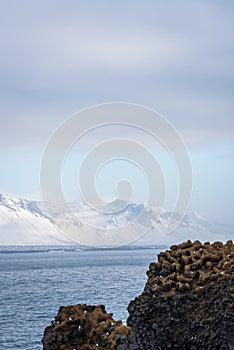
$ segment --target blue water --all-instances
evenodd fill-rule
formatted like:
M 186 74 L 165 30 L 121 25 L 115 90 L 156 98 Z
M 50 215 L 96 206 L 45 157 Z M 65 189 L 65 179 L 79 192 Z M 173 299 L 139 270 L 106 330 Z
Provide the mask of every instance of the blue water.
M 155 260 L 157 254 L 163 249 L 119 250 L 87 251 L 72 250 L 68 251 L 54 250 L 49 249 L 45 250 L 16 250 L 0 248 L 0 291 L 1 295 L 0 304 L 0 350 L 12 349 L 33 350 L 42 350 L 41 340 L 44 329 L 51 321 L 57 313 L 59 306 L 64 305 L 83 303 L 98 304 L 105 304 L 107 312 L 114 312 L 114 319 L 121 319 L 125 321 L 128 315 L 126 308 L 130 300 L 136 297 L 143 289 L 146 279 L 146 271 L 150 262 Z

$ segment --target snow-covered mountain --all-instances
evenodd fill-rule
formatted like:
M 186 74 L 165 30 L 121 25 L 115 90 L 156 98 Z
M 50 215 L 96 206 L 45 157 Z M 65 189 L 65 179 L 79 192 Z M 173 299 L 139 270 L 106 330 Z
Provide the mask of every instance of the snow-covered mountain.
M 4 194 L 0 194 L 0 245 L 45 245 L 68 244 L 69 240 L 62 235 L 60 231 L 55 227 L 51 219 L 44 212 L 39 202 L 13 198 Z
M 0 245 L 58 245 L 75 244 L 60 231 L 58 227 L 63 229 L 71 226 L 85 235 L 88 226 L 93 228 L 90 240 L 90 245 L 94 245 L 100 246 L 103 239 L 106 243 L 108 235 L 111 230 L 126 228 L 125 234 L 128 235 L 128 227 L 132 228 L 137 218 L 140 217 L 138 224 L 142 232 L 146 231 L 151 226 L 149 232 L 133 243 L 139 245 L 146 245 L 171 244 L 180 242 L 189 239 L 193 240 L 210 241 L 220 240 L 224 241 L 233 237 L 234 229 L 233 227 L 217 224 L 210 222 L 196 213 L 185 216 L 176 230 L 170 234 L 166 234 L 166 228 L 170 220 L 175 220 L 177 216 L 175 213 L 157 208 L 146 208 L 142 205 L 121 203 L 117 201 L 111 203 L 111 210 L 106 213 L 97 212 L 82 204 L 70 204 L 71 209 L 76 215 L 71 217 L 67 212 L 57 209 L 57 219 L 56 226 L 54 219 L 47 215 L 42 202 L 15 198 L 13 198 L 5 194 L 0 194 Z M 110 246 L 119 245 L 119 241 L 113 234 L 110 238 Z M 127 237 L 126 242 L 132 242 L 131 237 Z

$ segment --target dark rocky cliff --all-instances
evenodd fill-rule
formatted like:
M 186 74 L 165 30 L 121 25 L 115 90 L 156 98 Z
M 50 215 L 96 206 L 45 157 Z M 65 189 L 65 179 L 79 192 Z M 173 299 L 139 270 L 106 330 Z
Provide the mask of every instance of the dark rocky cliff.
M 79 305 L 61 307 L 52 324 L 45 329 L 43 341 L 43 350 L 89 350 L 93 349 L 126 350 L 162 350 L 166 349 L 211 350 L 222 350 L 234 349 L 234 246 L 231 240 L 226 243 L 216 242 L 212 244 L 208 242 L 203 244 L 198 241 L 192 242 L 188 241 L 181 244 L 172 246 L 169 250 L 158 254 L 158 262 L 151 263 L 147 272 L 148 278 L 143 293 L 130 302 L 128 309 L 130 315 L 127 321 L 128 327 L 124 326 L 121 321 L 115 321 L 110 314 L 106 313 L 104 305 L 97 306 Z
M 150 264 L 147 274 L 148 278 L 145 288 L 142 294 L 129 304 L 128 310 L 130 315 L 127 322 L 135 335 L 139 349 L 148 350 L 181 349 L 195 350 L 202 349 L 234 349 L 234 246 L 230 240 L 224 246 L 221 242 L 200 244 L 199 240 L 193 243 L 189 242 L 172 246 L 170 250 L 160 253 L 158 257 L 158 262 Z

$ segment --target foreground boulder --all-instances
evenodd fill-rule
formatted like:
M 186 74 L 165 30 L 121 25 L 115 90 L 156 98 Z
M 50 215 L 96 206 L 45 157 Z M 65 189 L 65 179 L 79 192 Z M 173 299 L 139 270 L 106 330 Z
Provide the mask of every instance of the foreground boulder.
M 105 350 L 163 350 L 167 349 L 194 350 L 223 350 L 234 349 L 234 246 L 232 240 L 226 243 L 216 242 L 212 244 L 208 242 L 204 243 L 188 241 L 178 245 L 174 245 L 168 250 L 158 255 L 158 262 L 151 263 L 147 272 L 148 278 L 143 293 L 128 305 L 129 316 L 126 327 L 121 321 L 115 321 L 110 313 L 106 313 L 104 306 L 77 305 L 64 307 L 60 307 L 58 314 L 52 324 L 45 329 L 43 341 L 43 350 L 89 350 L 94 349 Z
M 93 349 L 102 350 L 135 350 L 136 348 L 130 328 L 122 324 L 122 321 L 115 321 L 112 317 L 112 313 L 106 313 L 104 305 L 94 306 L 84 304 L 62 307 L 60 307 L 59 311 L 52 324 L 45 329 L 44 336 L 42 340 L 44 350 L 89 350 Z
M 148 278 L 145 288 L 142 294 L 129 304 L 128 310 L 130 315 L 126 323 L 131 327 L 136 339 L 139 349 L 148 350 L 181 349 L 196 350 L 200 349 L 209 350 L 234 349 L 234 247 L 232 241 L 228 241 L 224 246 L 220 241 L 213 244 L 187 241 L 181 244 L 172 246 L 169 250 L 158 254 L 158 262 L 151 263 L 147 272 Z

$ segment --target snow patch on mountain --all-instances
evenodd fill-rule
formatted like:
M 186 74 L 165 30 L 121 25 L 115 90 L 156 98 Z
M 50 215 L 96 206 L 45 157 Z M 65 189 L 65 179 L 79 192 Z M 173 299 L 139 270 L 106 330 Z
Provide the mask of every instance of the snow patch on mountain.
M 202 217 L 200 214 L 194 213 L 190 215 L 185 215 L 183 218 L 177 213 L 156 207 L 146 207 L 142 204 L 131 203 L 131 204 L 118 200 L 108 204 L 106 213 L 96 211 L 83 204 L 69 203 L 70 211 L 67 212 L 63 210 L 55 203 L 55 212 L 61 228 L 65 225 L 71 225 L 75 228 L 79 229 L 85 236 L 85 231 L 88 225 L 95 229 L 90 242 L 91 245 L 103 239 L 108 242 L 108 235 L 111 229 L 120 229 L 129 225 L 133 225 L 137 218 L 143 233 L 148 231 L 133 244 L 140 245 L 146 245 L 171 244 L 180 242 L 188 239 L 206 241 L 225 240 L 233 237 L 234 227 L 214 223 Z M 47 214 L 42 202 L 17 198 L 4 194 L 0 194 L 0 245 L 56 245 L 75 244 L 68 238 L 58 229 L 59 223 L 56 227 L 54 220 Z M 171 233 L 167 233 L 168 223 L 172 220 L 180 222 L 179 226 Z M 111 237 L 110 245 L 115 245 L 115 238 Z
M 38 202 L 34 201 L 30 201 L 22 199 L 12 198 L 4 194 L 0 194 L 0 245 L 45 245 L 68 244 L 69 240 L 63 236 L 60 232 L 54 225 L 52 221 L 42 210 Z

